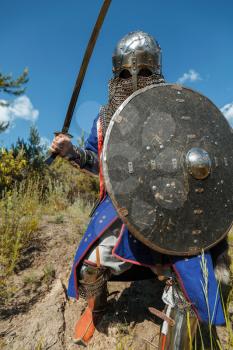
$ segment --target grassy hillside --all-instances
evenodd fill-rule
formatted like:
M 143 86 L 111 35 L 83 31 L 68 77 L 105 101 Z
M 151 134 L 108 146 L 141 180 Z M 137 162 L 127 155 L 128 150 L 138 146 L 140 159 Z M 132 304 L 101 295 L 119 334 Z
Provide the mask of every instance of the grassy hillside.
M 21 163 L 18 174 L 2 169 L 11 181 L 7 182 L 0 200 L 0 299 L 1 316 L 4 319 L 21 317 L 16 315 L 23 315 L 44 296 L 50 291 L 55 280 L 62 278 L 65 288 L 69 274 L 75 250 L 89 219 L 88 215 L 93 204 L 98 195 L 98 179 L 86 175 L 73 167 L 67 162 L 58 158 L 50 169 L 28 170 L 26 175 L 20 171 L 27 168 L 27 161 Z M 120 316 L 116 332 L 117 346 L 113 340 L 111 349 L 125 350 L 137 348 L 134 334 L 138 326 L 131 320 L 139 318 L 135 313 L 123 314 L 124 310 L 119 311 Z M 233 349 L 232 317 L 233 313 L 233 291 L 232 288 L 225 303 L 225 309 L 228 326 L 220 330 L 221 339 L 224 339 L 222 344 L 217 345 L 219 349 Z M 111 324 L 117 317 L 113 308 L 106 320 Z M 233 258 L 233 230 L 229 233 L 230 253 Z M 95 342 L 92 349 L 102 349 Z M 147 341 L 146 350 L 154 347 Z M 148 329 L 149 333 L 155 332 L 150 324 Z M 42 340 L 39 349 L 46 349 Z M 133 298 L 137 295 L 137 291 L 133 291 Z M 0 339 L 6 337 L 0 333 Z M 148 285 L 149 293 L 153 294 Z M 126 304 L 125 297 L 122 304 Z M 125 294 L 123 289 L 121 295 Z

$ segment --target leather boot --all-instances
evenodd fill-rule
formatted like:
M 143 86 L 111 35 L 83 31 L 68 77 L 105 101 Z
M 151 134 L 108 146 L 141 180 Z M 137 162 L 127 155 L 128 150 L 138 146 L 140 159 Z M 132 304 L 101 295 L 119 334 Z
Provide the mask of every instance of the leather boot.
M 106 307 L 107 301 L 107 279 L 106 270 L 97 267 L 89 266 L 87 264 L 83 266 L 82 275 L 83 279 L 79 281 L 82 294 L 87 300 L 88 305 L 78 321 L 76 323 L 75 328 L 75 332 L 74 336 L 73 341 L 77 344 L 87 345 L 93 335 L 95 331 L 96 326 L 100 321 L 104 313 Z

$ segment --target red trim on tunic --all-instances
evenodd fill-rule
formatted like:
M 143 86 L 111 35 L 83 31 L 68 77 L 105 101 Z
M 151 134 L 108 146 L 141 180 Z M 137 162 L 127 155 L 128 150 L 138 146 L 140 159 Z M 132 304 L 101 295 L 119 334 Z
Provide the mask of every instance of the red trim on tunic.
M 99 170 L 100 188 L 100 199 L 103 199 L 105 196 L 106 192 L 104 182 L 103 173 L 102 160 L 102 156 L 103 142 L 104 142 L 102 126 L 100 122 L 100 119 L 98 119 L 97 124 L 97 128 L 98 146 L 98 150 L 99 166 Z
M 116 255 L 115 251 L 119 245 L 124 231 L 125 226 L 123 223 L 122 226 L 120 234 L 116 243 L 112 251 L 112 255 L 119 259 L 120 260 L 141 266 L 149 267 L 150 268 L 155 266 L 157 265 L 154 265 L 144 264 L 137 261 L 123 258 L 117 254 Z

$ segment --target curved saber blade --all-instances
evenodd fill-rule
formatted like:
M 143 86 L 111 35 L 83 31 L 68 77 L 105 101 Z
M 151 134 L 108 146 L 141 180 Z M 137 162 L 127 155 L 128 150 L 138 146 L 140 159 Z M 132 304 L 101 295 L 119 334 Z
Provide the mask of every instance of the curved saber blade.
M 86 49 L 82 62 L 75 85 L 73 91 L 67 111 L 63 126 L 61 133 L 67 134 L 71 123 L 72 118 L 78 98 L 82 85 L 91 56 L 99 34 L 101 28 L 109 7 L 111 3 L 111 0 L 104 0 L 103 4 L 100 11 L 96 22 L 94 27 Z M 53 160 L 56 158 L 57 154 L 53 153 L 45 161 L 48 165 L 52 164 Z

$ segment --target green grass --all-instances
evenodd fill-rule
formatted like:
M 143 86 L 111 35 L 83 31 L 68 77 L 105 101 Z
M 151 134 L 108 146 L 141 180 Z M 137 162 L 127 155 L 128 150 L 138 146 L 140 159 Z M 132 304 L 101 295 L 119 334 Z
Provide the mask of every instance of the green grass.
M 62 214 L 60 214 L 56 216 L 54 222 L 54 223 L 59 224 L 65 223 L 64 222 L 64 215 Z
M 55 278 L 56 274 L 56 273 L 55 269 L 53 265 L 46 265 L 44 269 L 43 270 L 43 281 L 49 286 Z
M 41 277 L 33 272 L 31 273 L 30 273 L 23 277 L 23 280 L 24 286 L 34 286 L 32 285 L 39 286 L 41 283 Z

